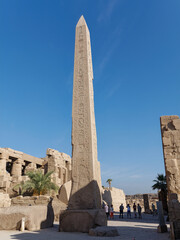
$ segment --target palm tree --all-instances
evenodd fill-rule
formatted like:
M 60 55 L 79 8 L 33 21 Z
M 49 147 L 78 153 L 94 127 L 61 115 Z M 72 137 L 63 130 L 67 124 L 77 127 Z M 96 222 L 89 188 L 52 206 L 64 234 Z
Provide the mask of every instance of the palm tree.
M 167 192 L 167 188 L 166 177 L 162 174 L 158 174 L 155 180 L 152 181 L 156 183 L 152 186 L 152 188 L 153 190 L 158 189 L 158 190 L 162 190 Z
M 108 179 L 106 182 L 109 184 L 109 188 L 111 188 L 111 185 L 112 179 Z
M 155 180 L 152 181 L 156 183 L 152 186 L 153 191 L 154 190 L 157 189 L 158 191 L 158 195 L 159 201 L 162 201 L 163 209 L 167 212 L 168 212 L 167 197 L 167 189 L 166 176 L 165 176 L 162 174 L 158 174 Z
M 13 188 L 15 189 L 19 188 L 20 192 L 23 194 L 26 192 L 33 193 L 33 195 L 41 195 L 45 194 L 49 191 L 52 190 L 56 191 L 58 190 L 58 186 L 52 182 L 51 181 L 51 177 L 50 177 L 53 172 L 54 171 L 49 172 L 45 174 L 44 175 L 42 171 L 31 171 L 26 174 L 29 178 L 30 179 L 25 182 L 17 185 Z

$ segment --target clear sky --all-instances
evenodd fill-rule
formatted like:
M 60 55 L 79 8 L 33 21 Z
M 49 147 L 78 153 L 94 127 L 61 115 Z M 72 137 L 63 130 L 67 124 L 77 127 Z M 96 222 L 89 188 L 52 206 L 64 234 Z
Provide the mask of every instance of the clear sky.
M 157 0 L 146 1 L 142 0 L 52 0 L 0 0 L 0 27 L 1 31 L 0 46 L 0 146 L 12 148 L 39 157 L 44 157 L 48 148 L 53 148 L 71 155 L 71 122 L 74 54 L 75 28 L 79 18 L 83 14 L 90 30 L 94 73 L 95 110 L 98 143 L 98 158 L 101 163 L 102 184 L 107 186 L 106 179 L 112 178 L 112 186 L 124 189 L 126 194 L 151 192 L 152 181 L 158 173 L 164 173 L 164 167 L 159 119 L 161 115 L 180 115 L 180 0 Z

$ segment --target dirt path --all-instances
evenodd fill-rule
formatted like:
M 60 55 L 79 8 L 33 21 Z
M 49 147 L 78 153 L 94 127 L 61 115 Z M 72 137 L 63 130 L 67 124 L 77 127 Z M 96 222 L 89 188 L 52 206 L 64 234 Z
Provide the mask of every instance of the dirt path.
M 108 226 L 116 226 L 120 232 L 120 236 L 112 238 L 113 237 L 91 237 L 87 234 L 79 233 L 70 233 L 58 232 L 58 224 L 55 224 L 53 228 L 45 229 L 40 231 L 30 232 L 26 231 L 22 233 L 18 231 L 0 231 L 0 239 L 3 240 L 45 240 L 82 240 L 90 239 L 93 240 L 105 240 L 103 239 L 110 240 L 112 239 L 127 240 L 170 240 L 169 233 L 157 233 L 157 229 L 158 223 L 157 217 L 153 217 L 150 215 L 143 215 L 143 219 L 133 219 L 135 218 L 129 219 L 125 218 L 119 220 L 118 215 L 115 215 L 115 219 L 108 222 Z

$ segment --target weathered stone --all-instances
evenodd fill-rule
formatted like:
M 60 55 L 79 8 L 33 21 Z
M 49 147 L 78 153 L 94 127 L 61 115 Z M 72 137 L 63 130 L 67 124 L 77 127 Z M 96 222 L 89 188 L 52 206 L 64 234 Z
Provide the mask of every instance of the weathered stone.
M 72 120 L 72 190 L 69 205 L 69 209 L 86 209 L 101 208 L 101 198 L 99 193 L 99 189 L 101 186 L 100 176 L 99 165 L 97 159 L 97 143 L 94 110 L 93 87 L 93 76 L 92 63 L 90 39 L 90 34 L 87 25 L 83 16 L 82 15 L 77 24 L 76 29 L 74 72 L 73 95 Z M 78 194 L 76 193 L 82 189 L 86 190 L 86 194 Z M 93 184 L 95 180 L 98 184 Z M 93 181 L 92 185 L 89 183 Z
M 6 213 L 8 214 L 0 212 L 0 230 L 20 230 L 20 227 L 21 219 L 26 216 L 25 215 L 24 213 L 14 212 L 16 213 Z
M 163 142 L 165 146 L 171 145 L 171 138 L 167 137 L 163 137 Z
M 52 205 L 54 211 L 54 215 L 55 221 L 59 221 L 59 216 L 62 214 L 60 213 L 67 209 L 67 204 L 66 204 L 62 202 L 57 198 L 55 198 L 57 197 L 53 198 Z
M 119 232 L 117 228 L 118 227 L 114 227 L 104 226 L 103 227 L 99 227 L 93 228 L 89 230 L 89 235 L 92 236 L 108 237 L 111 237 L 120 236 Z
M 53 171 L 52 177 L 52 181 L 60 187 L 63 184 L 70 180 L 71 180 L 71 160 L 70 156 L 64 153 L 61 153 L 56 150 L 52 149 L 47 149 L 47 155 L 44 159 L 35 157 L 9 148 L 0 148 L 0 191 L 5 193 L 9 193 L 11 197 L 17 196 L 17 192 L 12 188 L 18 184 L 27 180 L 28 180 L 28 176 L 24 176 L 28 173 L 26 172 L 38 170 L 44 173 L 51 171 Z
M 30 231 L 38 230 L 44 228 L 51 227 L 53 226 L 54 216 L 53 209 L 51 205 L 47 206 L 43 206 L 39 205 L 40 206 L 24 206 L 26 207 L 20 206 L 15 206 L 7 208 L 1 208 L 0 211 L 0 230 L 7 230 L 20 229 L 20 224 L 22 217 L 25 217 L 25 229 L 29 230 Z
M 72 181 L 69 181 L 67 182 L 61 186 L 60 190 L 59 191 L 59 200 L 64 203 L 67 204 L 68 204 L 69 199 L 72 185 Z
M 11 199 L 9 198 L 9 194 L 7 194 L 0 192 L 0 208 L 6 207 L 10 207 L 11 205 Z
M 67 181 L 71 180 L 71 160 L 70 156 L 64 153 L 62 153 L 56 150 L 48 148 L 46 154 L 47 154 L 46 159 L 48 167 L 48 171 L 53 171 L 52 175 L 51 176 L 52 180 L 56 185 L 60 186 L 67 182 Z
M 107 220 L 104 209 L 94 209 L 90 210 L 68 210 L 61 213 L 60 218 L 60 222 L 59 229 L 60 231 L 71 232 L 89 232 L 90 229 L 95 227 L 98 226 L 102 226 L 107 225 Z
M 30 196 L 22 197 L 24 196 L 20 196 L 12 198 L 12 205 L 19 205 L 24 206 L 35 205 L 35 201 L 34 197 L 28 197 Z
M 108 189 L 110 188 L 105 188 L 103 191 L 103 192 L 102 196 L 104 201 L 110 206 L 112 204 L 115 211 L 119 211 L 119 207 L 122 203 L 123 204 L 125 208 L 126 206 L 126 202 L 125 195 L 123 191 L 123 190 L 117 188 L 111 187 L 113 188 Z
M 148 194 L 143 194 L 144 204 L 144 211 L 147 213 L 151 212 L 150 211 L 149 203 L 149 199 Z
M 104 210 L 101 209 L 101 188 L 100 165 L 97 159 L 97 144 L 96 129 L 94 111 L 93 84 L 93 76 L 91 50 L 90 36 L 88 27 L 83 16 L 82 15 L 77 24 L 76 29 L 74 72 L 73 95 L 72 120 L 72 188 L 67 211 L 60 215 L 60 231 L 68 231 L 72 232 L 76 231 L 83 232 L 89 232 L 89 229 L 96 226 L 97 224 L 102 225 L 107 225 L 106 215 Z M 98 213 L 102 211 L 102 214 Z
M 168 202 L 169 208 L 169 215 L 171 230 L 171 239 L 179 239 L 180 235 L 180 203 L 176 200 L 175 200 L 174 196 L 177 195 L 177 199 L 179 199 L 180 199 L 180 151 L 179 153 L 180 147 L 180 120 L 178 116 L 163 116 L 160 118 L 161 126 L 161 131 L 163 148 L 165 167 L 166 173 L 166 177 L 168 192 L 169 204 Z M 165 230 L 163 229 L 159 229 L 163 231 Z
M 161 124 L 161 131 L 162 137 L 163 149 L 165 165 L 167 182 L 168 192 L 169 197 L 171 193 L 176 193 L 180 194 L 180 183 L 178 180 L 180 177 L 180 169 L 179 167 L 180 155 L 178 155 L 179 149 L 179 142 L 180 132 L 178 129 L 177 131 L 179 124 L 180 120 L 178 116 L 163 116 L 160 118 Z M 166 125 L 166 129 L 164 129 L 165 124 Z M 174 128 L 171 127 L 173 126 Z
M 180 130 L 180 119 L 174 119 L 172 122 L 176 130 Z

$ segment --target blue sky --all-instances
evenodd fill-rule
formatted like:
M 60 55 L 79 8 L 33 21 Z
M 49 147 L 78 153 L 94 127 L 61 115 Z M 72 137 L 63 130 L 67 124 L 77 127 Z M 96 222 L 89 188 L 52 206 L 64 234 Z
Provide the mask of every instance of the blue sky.
M 101 162 L 102 184 L 106 186 L 106 179 L 112 178 L 112 186 L 122 188 L 127 194 L 151 192 L 152 181 L 158 173 L 164 173 L 164 169 L 159 118 L 163 115 L 180 115 L 180 0 L 154 0 L 149 1 L 139 0 L 78 0 L 74 1 L 46 0 L 0 0 L 0 27 L 1 31 L 0 46 L 0 80 L 1 84 L 0 105 L 0 146 L 13 148 L 38 157 L 44 157 L 47 148 L 53 148 L 71 155 L 71 122 L 75 26 L 83 13 L 90 31 L 91 37 L 94 77 L 95 110 L 98 144 L 98 158 Z

